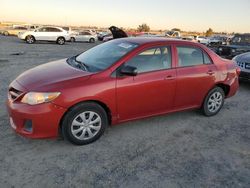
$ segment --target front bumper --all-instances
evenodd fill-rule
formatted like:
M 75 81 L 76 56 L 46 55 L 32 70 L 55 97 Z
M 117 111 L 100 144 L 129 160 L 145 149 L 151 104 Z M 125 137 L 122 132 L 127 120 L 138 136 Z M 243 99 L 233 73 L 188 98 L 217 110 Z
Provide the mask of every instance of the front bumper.
M 56 105 L 52 103 L 46 103 L 32 106 L 18 102 L 13 102 L 9 99 L 6 104 L 7 104 L 8 113 L 9 113 L 11 127 L 19 134 L 26 137 L 33 138 L 50 138 L 57 137 L 58 135 L 60 121 L 66 111 L 66 109 Z M 27 129 L 27 123 L 29 127 Z

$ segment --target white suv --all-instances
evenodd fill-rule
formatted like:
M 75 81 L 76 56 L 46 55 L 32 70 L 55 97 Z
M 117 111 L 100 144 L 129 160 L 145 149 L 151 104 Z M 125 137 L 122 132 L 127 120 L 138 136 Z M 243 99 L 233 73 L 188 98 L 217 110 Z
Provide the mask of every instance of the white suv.
M 44 26 L 31 31 L 21 32 L 18 34 L 18 38 L 19 38 L 26 41 L 27 43 L 31 44 L 35 42 L 36 41 L 53 41 L 59 44 L 59 45 L 63 45 L 65 42 L 66 41 L 70 40 L 70 34 L 65 30 L 59 27 L 45 26 Z

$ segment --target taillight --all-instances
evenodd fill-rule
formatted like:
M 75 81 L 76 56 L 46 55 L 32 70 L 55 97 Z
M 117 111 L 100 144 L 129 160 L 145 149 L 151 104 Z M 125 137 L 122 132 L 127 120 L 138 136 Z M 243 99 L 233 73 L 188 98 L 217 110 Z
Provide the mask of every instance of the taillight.
M 236 71 L 237 75 L 239 76 L 241 71 L 242 70 L 238 67 L 237 66 Z

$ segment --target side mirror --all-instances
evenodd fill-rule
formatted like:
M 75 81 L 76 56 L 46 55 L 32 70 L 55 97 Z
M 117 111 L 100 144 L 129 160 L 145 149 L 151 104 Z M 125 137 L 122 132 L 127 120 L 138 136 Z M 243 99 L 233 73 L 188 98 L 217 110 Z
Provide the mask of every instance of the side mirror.
M 136 76 L 138 73 L 137 68 L 132 66 L 126 65 L 124 66 L 120 69 L 120 74 L 123 75 L 132 76 Z

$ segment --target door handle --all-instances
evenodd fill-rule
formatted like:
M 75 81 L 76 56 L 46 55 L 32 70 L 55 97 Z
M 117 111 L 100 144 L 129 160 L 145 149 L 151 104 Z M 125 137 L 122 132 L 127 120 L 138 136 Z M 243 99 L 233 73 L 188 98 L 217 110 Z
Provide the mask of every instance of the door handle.
M 165 77 L 165 80 L 174 80 L 176 78 L 174 76 L 170 75 L 169 75 Z
M 210 70 L 207 72 L 207 74 L 212 75 L 215 73 L 214 71 Z

